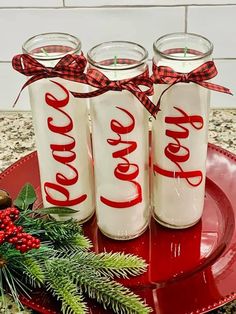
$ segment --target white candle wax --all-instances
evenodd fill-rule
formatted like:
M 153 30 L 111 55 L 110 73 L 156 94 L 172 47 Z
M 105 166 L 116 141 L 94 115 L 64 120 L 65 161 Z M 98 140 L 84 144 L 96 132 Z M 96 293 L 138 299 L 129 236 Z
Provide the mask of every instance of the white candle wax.
M 134 95 L 127 91 L 123 90 L 122 92 L 114 91 L 110 91 L 98 97 L 91 98 L 91 110 L 94 160 L 96 193 L 96 209 L 98 225 L 102 232 L 112 238 L 117 239 L 128 239 L 140 235 L 146 228 L 148 223 L 149 215 L 148 182 L 148 113 L 144 107 L 137 99 Z M 120 80 L 130 78 L 141 74 L 143 70 L 137 69 L 116 71 L 111 68 L 111 70 L 100 70 L 111 80 Z M 130 153 L 125 152 L 126 148 L 130 148 Z M 120 178 L 120 174 L 124 175 L 123 179 Z M 128 174 L 132 175 L 128 180 Z M 116 69 L 120 65 L 115 65 Z
M 88 220 L 93 213 L 95 208 L 93 174 L 90 138 L 88 123 L 87 103 L 85 99 L 75 99 L 69 91 L 85 92 L 85 88 L 83 84 L 69 81 L 59 78 L 48 78 L 37 81 L 29 86 L 30 101 L 32 110 L 34 126 L 36 135 L 36 141 L 40 170 L 41 188 L 44 206 L 66 206 L 74 209 L 78 211 L 70 216 L 81 222 Z M 37 59 L 39 62 L 49 67 L 54 67 L 59 60 L 52 58 L 58 54 L 49 53 L 45 56 L 44 52 L 37 54 L 36 58 L 44 55 L 44 60 Z M 57 219 L 64 219 L 69 217 L 60 217 L 55 215 Z
M 152 192 L 152 200 L 155 218 L 162 224 L 175 228 L 182 228 L 190 226 L 196 223 L 201 217 L 204 203 L 205 177 L 206 172 L 205 168 L 207 148 L 208 113 L 209 109 L 210 91 L 193 83 L 178 83 L 170 88 L 163 96 L 161 100 L 161 111 L 158 113 L 157 118 L 153 123 L 153 164 L 161 168 L 153 173 Z M 187 60 L 194 55 L 186 54 L 186 60 L 177 61 L 169 59 L 164 59 L 156 60 L 158 66 L 167 66 L 172 68 L 177 72 L 188 73 L 210 59 L 191 60 Z M 170 85 L 161 85 L 155 84 L 155 91 L 154 102 L 156 103 L 162 92 Z M 166 171 L 181 173 L 185 173 L 185 178 L 174 178 L 169 176 Z M 191 171 L 195 171 L 194 177 L 189 177 Z M 175 54 L 176 58 L 181 54 Z

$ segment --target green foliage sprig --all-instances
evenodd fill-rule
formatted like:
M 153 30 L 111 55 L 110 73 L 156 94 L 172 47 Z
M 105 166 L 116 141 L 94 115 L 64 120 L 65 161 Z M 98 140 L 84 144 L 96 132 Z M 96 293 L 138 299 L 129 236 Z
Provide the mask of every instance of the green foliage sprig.
M 0 244 L 0 294 L 3 299 L 6 291 L 10 293 L 20 308 L 19 294 L 23 293 L 29 296 L 31 289 L 38 287 L 44 287 L 62 303 L 61 311 L 65 314 L 80 314 L 89 313 L 84 297 L 86 295 L 102 304 L 104 308 L 111 308 L 115 313 L 122 314 L 146 314 L 152 311 L 143 300 L 121 284 L 115 281 L 115 277 L 127 277 L 142 274 L 147 268 L 145 261 L 135 255 L 120 253 L 101 253 L 97 254 L 89 250 L 92 246 L 91 241 L 83 235 L 82 227 L 73 219 L 57 221 L 50 215 L 67 215 L 72 214 L 74 210 L 67 208 L 54 207 L 31 210 L 36 199 L 36 194 L 31 184 L 26 184 L 21 191 L 14 203 L 20 210 L 20 215 L 15 224 L 23 227 L 24 231 L 41 239 L 41 245 L 38 250 L 34 249 L 24 254 L 18 251 L 8 243 Z

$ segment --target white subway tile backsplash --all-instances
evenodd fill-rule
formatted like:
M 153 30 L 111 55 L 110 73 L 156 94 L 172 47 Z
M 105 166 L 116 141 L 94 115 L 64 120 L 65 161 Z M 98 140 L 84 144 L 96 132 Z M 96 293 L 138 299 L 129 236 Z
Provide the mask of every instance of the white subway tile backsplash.
M 131 0 L 0 0 L 0 36 L 1 40 L 0 59 L 0 110 L 13 110 L 12 106 L 17 95 L 26 78 L 12 69 L 11 64 L 2 62 L 11 60 L 14 54 L 21 53 L 21 45 L 27 38 L 43 32 L 67 32 L 73 34 L 81 39 L 84 52 L 99 42 L 113 40 L 128 40 L 140 43 L 149 50 L 149 57 L 152 58 L 152 44 L 155 39 L 167 33 L 185 31 L 187 25 L 187 31 L 201 34 L 211 40 L 215 46 L 214 57 L 221 59 L 215 61 L 219 71 L 218 76 L 211 81 L 231 88 L 235 96 L 230 96 L 212 91 L 211 106 L 215 108 L 236 108 L 236 90 L 235 84 L 236 60 L 236 0 Z M 22 94 L 15 110 L 30 110 L 27 88 Z M 184 6 L 188 6 L 187 12 Z M 105 8 L 102 6 L 110 6 Z
M 232 96 L 225 94 L 217 92 L 212 92 L 211 97 L 211 107 L 214 108 L 232 108 L 236 109 L 236 86 L 235 82 L 236 64 L 236 60 L 215 60 L 215 63 L 217 67 L 218 71 L 218 75 L 214 78 L 212 80 L 213 83 L 219 84 L 224 86 L 230 88 L 234 95 Z
M 13 55 L 20 52 L 22 43 L 28 38 L 36 34 L 55 31 L 66 32 L 76 35 L 81 39 L 84 52 L 85 52 L 94 45 L 103 41 L 116 40 L 128 40 L 137 42 L 145 46 L 149 51 L 152 56 L 152 44 L 155 39 L 166 33 L 180 31 L 184 31 L 184 21 L 185 11 L 184 7 L 173 8 L 167 7 L 159 7 L 157 8 L 118 8 L 114 9 L 110 8 L 102 9 L 35 9 L 4 9 L 0 10 L 0 35 L 1 41 L 0 60 L 11 60 Z
M 236 6 L 209 6 L 207 7 L 189 7 L 188 12 L 188 21 L 187 28 L 188 32 L 192 32 L 201 34 L 205 36 L 213 42 L 215 48 L 214 51 L 214 58 L 236 58 Z
M 205 5 L 209 4 L 212 5 L 217 4 L 215 5 L 224 4 L 235 4 L 236 2 L 235 0 L 145 0 L 147 1 L 141 0 L 65 0 L 65 5 L 68 6 L 87 6 L 85 7 L 92 6 L 105 6 L 103 5 L 112 6 L 120 6 L 141 5 L 143 6 L 148 5 L 166 5 L 170 6 L 185 5 Z
M 63 6 L 63 0 L 0 0 L 0 8 L 3 7 L 59 7 Z
M 20 98 L 15 107 L 15 109 L 13 109 L 13 105 L 16 98 L 21 88 L 25 82 L 27 80 L 21 74 L 12 69 L 12 67 L 10 63 L 0 63 L 0 84 L 1 88 L 0 95 L 0 110 L 30 110 L 28 93 L 27 88 L 23 91 Z

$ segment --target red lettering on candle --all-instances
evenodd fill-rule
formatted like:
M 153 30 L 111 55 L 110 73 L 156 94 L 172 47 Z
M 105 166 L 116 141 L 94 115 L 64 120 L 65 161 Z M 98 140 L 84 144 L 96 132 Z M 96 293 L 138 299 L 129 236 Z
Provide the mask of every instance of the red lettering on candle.
M 191 125 L 194 129 L 199 130 L 203 128 L 204 123 L 202 117 L 197 115 L 189 115 L 185 112 L 179 108 L 173 107 L 182 115 L 178 117 L 165 117 L 165 123 L 177 127 L 177 130 L 171 130 L 167 129 L 165 135 L 170 138 L 174 141 L 169 143 L 166 147 L 164 151 L 166 157 L 170 160 L 176 165 L 178 169 L 177 171 L 173 171 L 160 168 L 158 165 L 154 164 L 153 171 L 161 175 L 173 178 L 182 178 L 186 180 L 190 185 L 195 187 L 200 185 L 203 179 L 203 175 L 201 170 L 185 171 L 182 165 L 189 160 L 190 156 L 190 152 L 189 148 L 181 144 L 181 139 L 186 139 L 189 135 L 189 129 L 185 126 L 182 125 Z
M 127 126 L 122 125 L 119 121 L 112 119 L 110 125 L 112 131 L 117 134 L 117 138 L 113 139 L 107 139 L 107 141 L 110 145 L 115 146 L 122 144 L 127 145 L 126 147 L 115 152 L 112 155 L 113 158 L 118 158 L 122 160 L 122 162 L 119 162 L 114 171 L 114 176 L 119 180 L 129 182 L 135 187 L 135 191 L 133 199 L 126 200 L 122 201 L 117 201 L 106 198 L 102 196 L 100 198 L 101 202 L 108 206 L 115 208 L 125 208 L 130 207 L 142 202 L 142 188 L 139 183 L 135 181 L 135 180 L 139 174 L 139 167 L 136 163 L 132 163 L 128 160 L 127 156 L 136 150 L 137 146 L 137 142 L 122 139 L 122 135 L 130 133 L 134 129 L 135 125 L 135 120 L 132 114 L 124 108 L 116 107 L 118 109 L 124 112 L 130 119 L 130 124 Z
M 59 134 L 67 138 L 67 144 L 51 144 L 50 147 L 52 154 L 53 158 L 55 161 L 67 166 L 68 170 L 68 173 L 70 173 L 70 179 L 63 174 L 58 172 L 55 177 L 57 183 L 47 182 L 44 183 L 44 189 L 46 196 L 46 200 L 50 203 L 54 205 L 61 206 L 72 206 L 77 205 L 84 201 L 88 196 L 85 194 L 72 199 L 68 190 L 66 187 L 74 185 L 78 182 L 79 176 L 77 169 L 71 164 L 76 158 L 76 154 L 73 150 L 76 143 L 74 138 L 68 134 L 73 128 L 73 122 L 71 118 L 62 108 L 68 104 L 69 100 L 69 93 L 67 89 L 62 85 L 59 82 L 51 81 L 55 84 L 65 93 L 65 98 L 61 99 L 57 99 L 55 96 L 50 93 L 45 93 L 45 100 L 47 105 L 62 113 L 67 122 L 64 126 L 59 126 L 54 123 L 54 119 L 51 117 L 48 118 L 47 122 L 49 130 L 54 133 Z M 59 194 L 63 196 L 63 200 L 59 200 L 54 196 Z

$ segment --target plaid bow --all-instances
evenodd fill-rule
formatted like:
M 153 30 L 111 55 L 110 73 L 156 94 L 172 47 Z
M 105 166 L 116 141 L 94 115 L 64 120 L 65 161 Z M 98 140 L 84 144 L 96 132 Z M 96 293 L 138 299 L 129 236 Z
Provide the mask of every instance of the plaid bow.
M 157 67 L 153 62 L 153 74 L 151 78 L 154 83 L 161 84 L 170 84 L 170 86 L 162 92 L 157 103 L 157 107 L 159 110 L 162 96 L 166 91 L 174 85 L 180 82 L 184 83 L 188 83 L 192 82 L 197 84 L 205 88 L 219 92 L 230 94 L 233 95 L 229 89 L 219 85 L 207 82 L 206 81 L 216 76 L 218 72 L 213 61 L 208 61 L 195 69 L 188 73 L 184 73 L 176 72 L 171 68 L 166 66 L 161 66 Z
M 17 98 L 14 104 L 15 105 L 18 100 L 23 89 L 30 84 L 34 82 L 43 78 L 47 78 L 58 77 L 68 80 L 78 82 L 86 83 L 86 78 L 84 72 L 87 62 L 85 58 L 82 53 L 79 55 L 74 55 L 68 54 L 61 58 L 61 60 L 53 67 L 47 67 L 43 65 L 29 55 L 25 54 L 20 54 L 13 57 L 12 64 L 13 68 L 17 71 L 27 76 L 31 76 L 31 78 L 25 83 L 21 89 Z
M 96 90 L 85 94 L 83 93 L 70 92 L 74 95 L 73 96 L 82 98 L 89 97 L 95 97 L 104 93 L 110 90 L 117 91 L 127 90 L 133 94 L 143 105 L 149 112 L 154 118 L 158 110 L 156 106 L 152 103 L 148 96 L 153 95 L 153 84 L 149 76 L 148 69 L 144 72 L 137 76 L 132 78 L 114 81 L 109 80 L 104 74 L 99 71 L 95 69 L 89 69 L 86 76 L 87 84 L 98 89 Z M 139 86 L 144 86 L 149 88 L 145 91 L 142 91 Z

